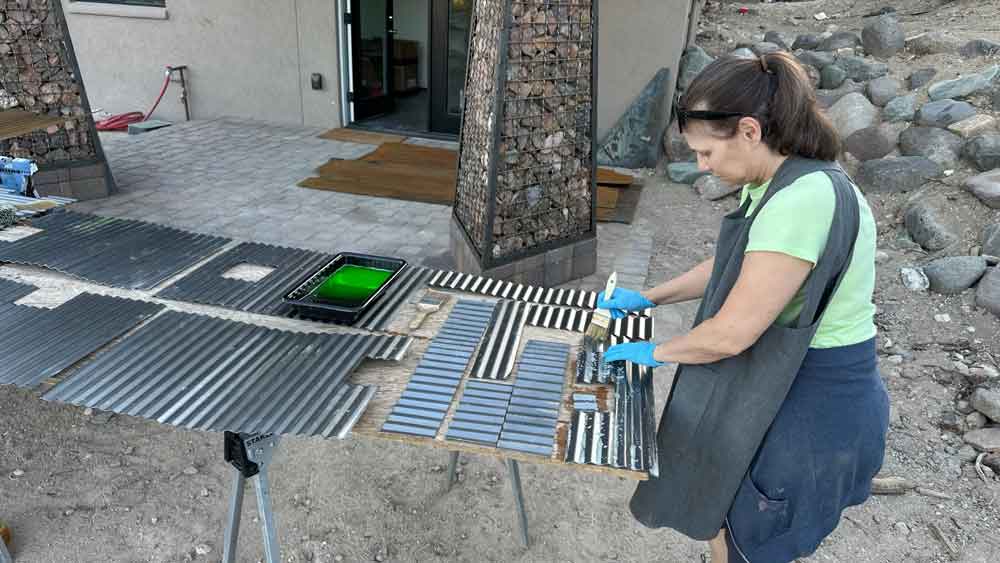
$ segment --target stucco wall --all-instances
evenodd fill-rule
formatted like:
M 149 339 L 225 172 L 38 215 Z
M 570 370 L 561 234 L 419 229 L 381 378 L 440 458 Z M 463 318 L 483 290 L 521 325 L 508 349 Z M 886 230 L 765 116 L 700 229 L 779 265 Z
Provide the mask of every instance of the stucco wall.
M 279 122 L 333 127 L 340 124 L 339 65 L 336 0 L 168 0 L 166 20 L 75 14 L 67 9 L 67 18 L 92 106 L 114 113 L 148 110 L 162 83 L 164 65 L 189 65 L 191 107 L 194 118 L 208 118 L 228 115 Z M 676 80 L 676 69 L 686 37 L 691 0 L 599 0 L 599 78 L 598 139 L 602 139 L 655 73 L 664 65 L 672 68 L 671 82 Z M 157 116 L 170 120 L 184 119 L 177 88 L 173 86 L 157 111 Z M 310 90 L 310 73 L 324 74 L 324 90 Z
M 598 140 L 602 139 L 660 68 L 671 67 L 669 96 L 673 95 L 673 86 L 676 82 L 678 64 L 685 44 L 692 0 L 600 0 L 599 9 L 598 80 Z
M 115 113 L 148 111 L 163 83 L 165 65 L 188 65 L 190 104 L 193 118 L 210 118 L 226 115 L 280 122 L 327 126 L 339 125 L 338 63 L 336 31 L 336 2 L 327 0 L 167 0 L 167 19 L 149 19 L 73 13 L 70 0 L 62 0 L 92 107 Z M 185 119 L 176 84 L 170 87 L 155 115 L 171 121 Z M 324 89 L 316 92 L 310 88 L 310 74 L 316 72 L 323 74 Z

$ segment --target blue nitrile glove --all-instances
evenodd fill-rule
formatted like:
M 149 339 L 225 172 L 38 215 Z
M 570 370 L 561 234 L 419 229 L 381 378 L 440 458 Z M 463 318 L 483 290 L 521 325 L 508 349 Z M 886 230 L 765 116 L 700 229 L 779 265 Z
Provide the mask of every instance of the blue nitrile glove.
M 607 300 L 605 298 L 604 291 L 600 292 L 598 296 L 597 307 L 610 310 L 612 318 L 617 320 L 626 316 L 629 311 L 637 311 L 657 306 L 639 292 L 623 288 L 616 288 L 613 293 L 612 298 Z
M 624 343 L 615 345 L 608 348 L 604 355 L 604 360 L 608 362 L 624 360 L 637 364 L 653 367 L 659 367 L 666 364 L 655 359 L 653 355 L 657 345 L 651 342 L 634 342 L 630 343 Z

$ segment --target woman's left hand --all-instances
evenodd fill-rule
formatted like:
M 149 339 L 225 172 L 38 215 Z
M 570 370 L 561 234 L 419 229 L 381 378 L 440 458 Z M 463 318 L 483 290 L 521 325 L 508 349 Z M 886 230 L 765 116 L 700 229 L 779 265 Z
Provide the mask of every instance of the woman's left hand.
M 604 360 L 607 362 L 625 360 L 637 364 L 653 367 L 659 367 L 666 364 L 655 359 L 653 355 L 656 348 L 656 344 L 649 342 L 633 342 L 631 343 L 624 343 L 612 346 L 604 353 Z

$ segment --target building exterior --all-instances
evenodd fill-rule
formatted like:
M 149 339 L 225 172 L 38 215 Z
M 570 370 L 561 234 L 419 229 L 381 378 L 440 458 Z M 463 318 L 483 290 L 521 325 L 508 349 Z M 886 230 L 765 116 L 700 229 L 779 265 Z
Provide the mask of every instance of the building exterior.
M 330 128 L 352 124 L 424 135 L 456 135 L 463 93 L 467 35 L 474 0 L 187 0 L 61 0 L 92 108 L 114 114 L 148 110 L 163 85 L 165 67 L 186 65 L 187 98 L 192 119 L 230 116 Z M 604 137 L 662 67 L 671 69 L 669 100 L 689 30 L 693 0 L 599 0 L 597 140 Z M 169 122 L 186 119 L 178 85 L 173 84 L 154 115 Z

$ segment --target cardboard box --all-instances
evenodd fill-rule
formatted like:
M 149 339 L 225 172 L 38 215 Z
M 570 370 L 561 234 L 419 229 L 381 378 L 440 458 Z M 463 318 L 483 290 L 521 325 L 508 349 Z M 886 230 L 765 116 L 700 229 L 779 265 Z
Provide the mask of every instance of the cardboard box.
M 395 39 L 393 42 L 393 56 L 396 61 L 402 63 L 408 63 L 411 61 L 416 61 L 419 57 L 419 42 L 410 40 L 405 40 Z
M 418 67 L 415 63 L 410 65 L 395 65 L 393 75 L 394 79 L 393 86 L 395 92 L 401 92 L 414 89 L 419 87 Z

